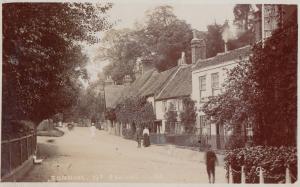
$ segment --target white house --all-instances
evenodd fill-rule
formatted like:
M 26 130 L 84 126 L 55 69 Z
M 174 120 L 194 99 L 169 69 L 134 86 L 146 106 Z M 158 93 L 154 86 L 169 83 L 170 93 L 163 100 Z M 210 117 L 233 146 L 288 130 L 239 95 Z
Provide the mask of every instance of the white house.
M 198 111 L 197 120 L 197 126 L 203 142 L 210 144 L 214 148 L 220 149 L 224 148 L 225 139 L 226 133 L 224 129 L 224 124 L 217 124 L 209 122 L 201 109 L 204 103 L 208 101 L 208 97 L 212 96 L 216 96 L 224 90 L 223 86 L 222 86 L 227 77 L 227 72 L 231 69 L 236 66 L 238 61 L 249 57 L 250 51 L 250 46 L 246 46 L 241 48 L 221 53 L 214 57 L 207 59 L 201 59 L 196 62 L 193 67 L 192 76 L 192 99 L 196 101 L 197 113 Z

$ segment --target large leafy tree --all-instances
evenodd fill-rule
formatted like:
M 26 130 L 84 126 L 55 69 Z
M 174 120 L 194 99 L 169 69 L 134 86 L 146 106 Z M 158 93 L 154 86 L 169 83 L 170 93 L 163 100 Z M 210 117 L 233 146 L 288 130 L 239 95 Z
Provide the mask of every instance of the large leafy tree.
M 191 61 L 191 53 L 190 44 L 192 37 L 192 30 L 190 25 L 183 20 L 178 19 L 176 15 L 173 12 L 173 8 L 167 5 L 165 6 L 160 6 L 148 11 L 146 15 L 146 25 L 139 31 L 140 35 L 140 40 L 146 44 L 148 52 L 154 54 L 154 60 L 156 68 L 161 71 L 168 69 L 177 65 L 177 61 L 181 54 L 181 52 L 186 52 L 187 62 L 190 63 Z
M 5 126 L 7 120 L 14 119 L 27 119 L 38 122 L 68 108 L 76 99 L 77 94 L 80 87 L 76 84 L 78 77 L 86 78 L 86 73 L 83 68 L 88 59 L 82 52 L 79 42 L 86 42 L 91 43 L 96 42 L 95 32 L 101 31 L 110 26 L 103 14 L 112 6 L 110 4 L 68 3 L 9 3 L 3 5 L 3 81 L 2 88 L 3 92 L 2 113 L 3 123 Z
M 102 40 L 102 47 L 100 47 L 97 57 L 102 60 L 109 60 L 110 64 L 104 69 L 106 75 L 110 75 L 117 84 L 121 84 L 123 80 L 126 75 L 130 75 L 133 81 L 135 78 L 134 73 L 134 69 L 135 63 L 138 57 L 142 55 L 143 48 L 140 42 L 138 41 L 137 36 L 133 30 L 127 29 L 115 30 L 117 29 L 112 29 L 108 31 L 107 30 L 106 34 Z

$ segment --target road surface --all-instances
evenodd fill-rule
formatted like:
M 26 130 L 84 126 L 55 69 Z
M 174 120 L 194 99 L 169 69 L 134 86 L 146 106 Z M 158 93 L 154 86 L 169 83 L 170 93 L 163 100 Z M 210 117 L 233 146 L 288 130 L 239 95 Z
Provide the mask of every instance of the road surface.
M 166 183 L 207 183 L 208 181 L 202 153 L 195 151 L 178 148 L 171 146 L 162 146 L 152 145 L 146 148 L 137 148 L 137 143 L 131 140 L 127 140 L 117 136 L 111 135 L 104 131 L 96 130 L 94 137 L 89 128 L 83 127 L 76 127 L 71 131 L 65 130 L 65 135 L 57 138 L 47 137 L 38 137 L 38 141 L 39 145 L 38 152 L 40 158 L 45 158 L 41 165 L 34 165 L 36 166 L 19 181 L 24 182 L 103 182 L 110 182 L 117 183 L 121 182 Z M 226 183 L 224 166 L 217 166 L 216 171 L 216 183 Z

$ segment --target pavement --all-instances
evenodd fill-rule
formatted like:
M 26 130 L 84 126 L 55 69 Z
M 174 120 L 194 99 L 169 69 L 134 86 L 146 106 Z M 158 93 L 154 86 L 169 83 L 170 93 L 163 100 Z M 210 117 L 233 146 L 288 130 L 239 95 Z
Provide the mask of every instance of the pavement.
M 203 162 L 203 154 L 202 152 L 179 148 L 172 145 L 161 146 L 155 145 L 145 148 L 137 148 L 137 142 L 131 140 L 127 140 L 121 137 L 108 134 L 108 132 L 97 130 L 93 133 L 88 127 L 76 127 L 71 131 L 66 129 L 62 129 L 66 134 L 61 137 L 38 137 L 38 157 L 44 159 L 42 164 L 37 165 L 20 180 L 20 182 L 81 182 L 126 183 L 130 182 L 155 183 L 208 183 L 205 164 Z M 222 164 L 222 160 L 219 160 L 220 165 L 216 167 L 216 183 L 226 183 L 225 174 L 225 170 Z

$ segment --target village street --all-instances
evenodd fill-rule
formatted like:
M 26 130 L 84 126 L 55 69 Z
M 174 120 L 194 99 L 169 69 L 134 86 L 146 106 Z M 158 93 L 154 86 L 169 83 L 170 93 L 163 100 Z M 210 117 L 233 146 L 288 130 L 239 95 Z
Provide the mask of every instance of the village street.
M 65 130 L 65 135 L 59 138 L 43 137 L 38 137 L 39 151 L 38 155 L 45 160 L 39 165 L 35 165 L 33 169 L 23 177 L 20 181 L 24 182 L 28 181 L 43 182 L 47 181 L 52 182 L 115 182 L 144 182 L 191 183 L 208 183 L 205 165 L 203 162 L 203 153 L 195 151 L 172 147 L 167 145 L 163 146 L 152 145 L 147 148 L 142 148 L 138 149 L 135 141 L 124 139 L 120 137 L 108 134 L 108 132 L 97 130 L 94 138 L 92 137 L 89 128 L 81 127 L 76 127 L 71 131 Z M 224 166 L 217 166 L 216 171 L 216 183 L 226 183 Z

